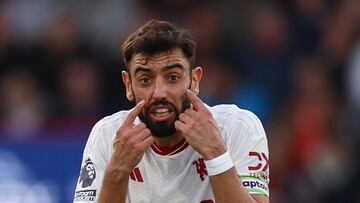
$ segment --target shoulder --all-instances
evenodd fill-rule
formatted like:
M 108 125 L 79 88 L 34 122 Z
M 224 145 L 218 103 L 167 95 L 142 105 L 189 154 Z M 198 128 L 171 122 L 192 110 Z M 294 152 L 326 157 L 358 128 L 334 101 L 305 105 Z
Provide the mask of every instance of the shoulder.
M 116 132 L 123 122 L 129 112 L 128 110 L 123 110 L 125 111 L 120 111 L 113 114 L 105 117 L 98 121 L 94 126 L 91 131 L 85 146 L 83 157 L 84 161 L 87 157 L 91 157 L 92 161 L 104 170 L 107 162 L 108 162 L 111 156 L 112 150 L 112 143 L 116 135 Z
M 239 108 L 237 105 L 231 104 L 219 104 L 221 105 L 217 105 L 210 107 L 209 108 L 209 109 L 215 119 L 215 120 L 220 121 L 228 122 L 230 121 L 235 122 L 239 122 L 249 126 L 250 127 L 257 124 L 260 122 L 259 118 L 252 112 L 251 111 Z
M 103 129 L 106 128 L 110 128 L 119 126 L 124 121 L 128 114 L 129 114 L 130 110 L 121 110 L 123 111 L 119 111 L 111 115 L 105 117 L 100 120 L 96 123 L 94 127 Z
M 131 110 L 122 110 L 110 115 L 103 118 L 96 123 L 91 131 L 88 141 L 93 143 L 103 139 L 110 140 L 112 141 L 115 135 L 117 130 L 121 125 L 127 116 L 130 111 Z
M 261 122 L 259 118 L 252 112 L 251 111 L 239 108 L 237 105 L 231 104 L 219 104 L 221 105 L 217 105 L 210 107 L 208 107 L 219 127 L 222 128 L 228 129 L 230 128 L 236 130 L 238 129 L 242 131 L 245 130 L 249 132 L 251 132 L 255 135 L 263 135 L 264 133 L 263 127 Z

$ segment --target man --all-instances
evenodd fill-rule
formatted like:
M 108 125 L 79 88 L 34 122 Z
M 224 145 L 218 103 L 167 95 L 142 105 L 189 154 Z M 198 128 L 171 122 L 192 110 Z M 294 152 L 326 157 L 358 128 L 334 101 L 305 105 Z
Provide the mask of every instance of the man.
M 128 99 L 135 102 L 135 107 L 129 111 L 121 111 L 103 119 L 94 126 L 86 145 L 83 157 L 82 171 L 91 169 L 92 176 L 87 176 L 86 172 L 81 173 L 75 194 L 74 202 L 127 203 L 149 202 L 164 203 L 173 202 L 196 203 L 268 202 L 268 177 L 269 173 L 267 140 L 262 126 L 258 118 L 248 111 L 242 110 L 234 105 L 220 105 L 209 107 L 196 96 L 199 92 L 199 85 L 203 72 L 201 67 L 195 67 L 195 55 L 196 45 L 189 32 L 167 22 L 151 20 L 129 36 L 122 46 L 123 55 L 127 71 L 122 71 L 122 78 L 125 85 Z

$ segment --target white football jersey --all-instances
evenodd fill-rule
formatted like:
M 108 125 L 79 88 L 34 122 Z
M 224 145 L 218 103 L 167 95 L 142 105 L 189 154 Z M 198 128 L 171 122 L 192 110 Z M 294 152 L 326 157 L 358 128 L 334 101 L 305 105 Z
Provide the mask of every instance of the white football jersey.
M 140 162 L 130 174 L 126 203 L 166 203 L 170 202 L 179 203 L 210 203 L 215 202 L 203 157 L 197 152 L 184 139 L 171 148 L 163 148 L 155 144 L 148 148 L 145 153 Z M 269 191 L 268 187 L 269 179 L 269 159 L 267 139 L 262 125 L 259 119 L 252 113 L 248 111 L 240 109 L 235 105 L 217 105 L 212 107 L 208 107 L 211 112 L 232 159 L 238 174 L 241 179 L 244 186 L 250 194 L 263 194 L 269 197 Z M 83 156 L 80 175 L 78 180 L 74 198 L 74 203 L 87 203 L 96 202 L 99 195 L 105 170 L 110 160 L 113 149 L 113 142 L 116 132 L 130 111 L 121 111 L 99 121 L 93 128 L 87 141 Z M 137 124 L 141 121 L 137 118 L 134 123 Z

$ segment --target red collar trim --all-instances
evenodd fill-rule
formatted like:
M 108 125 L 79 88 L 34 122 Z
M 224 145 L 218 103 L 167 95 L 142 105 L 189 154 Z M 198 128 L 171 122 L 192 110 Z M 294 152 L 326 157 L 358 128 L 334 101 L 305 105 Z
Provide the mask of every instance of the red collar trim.
M 184 150 L 189 144 L 187 143 L 185 138 L 182 139 L 182 140 L 173 146 L 169 148 L 167 147 L 162 147 L 158 145 L 155 143 L 152 144 L 151 147 L 154 152 L 160 155 L 167 156 L 173 155 L 178 153 Z

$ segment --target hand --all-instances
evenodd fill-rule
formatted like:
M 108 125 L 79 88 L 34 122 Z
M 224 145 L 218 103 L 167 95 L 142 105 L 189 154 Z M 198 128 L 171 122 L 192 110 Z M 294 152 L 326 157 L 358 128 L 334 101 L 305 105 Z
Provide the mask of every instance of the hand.
M 203 156 L 205 160 L 212 159 L 226 152 L 226 147 L 220 135 L 220 133 L 210 111 L 206 107 L 202 101 L 192 92 L 187 89 L 186 94 L 192 104 L 192 107 L 188 109 L 183 113 L 179 115 L 179 119 L 175 123 L 175 127 L 182 135 L 193 148 Z
M 130 173 L 140 161 L 145 151 L 154 141 L 150 131 L 143 122 L 137 125 L 134 125 L 134 121 L 137 116 L 141 112 L 145 105 L 144 99 L 142 101 L 138 103 L 128 115 L 121 126 L 118 130 L 115 137 L 114 142 L 114 151 L 109 165 L 118 169 L 124 169 Z

